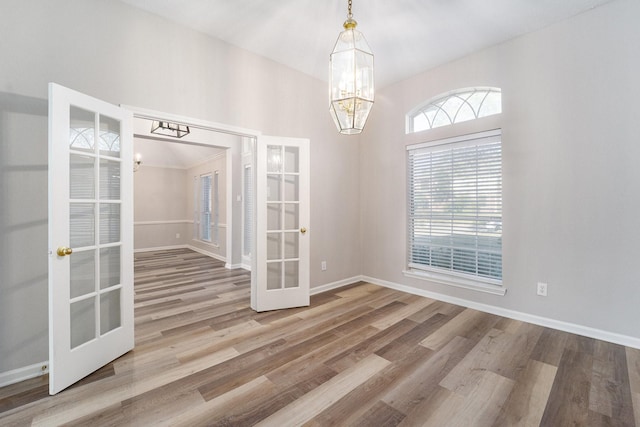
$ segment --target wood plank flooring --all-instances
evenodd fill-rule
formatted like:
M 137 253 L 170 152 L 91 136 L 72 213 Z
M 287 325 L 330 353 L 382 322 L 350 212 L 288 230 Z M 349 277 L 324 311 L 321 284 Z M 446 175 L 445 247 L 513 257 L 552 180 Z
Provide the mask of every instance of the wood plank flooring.
M 256 314 L 249 307 L 250 275 L 242 270 L 225 270 L 223 263 L 185 249 L 136 254 L 135 266 L 136 348 L 55 397 L 47 394 L 47 376 L 0 388 L 0 425 L 135 426 L 252 426 L 633 426 L 640 422 L 640 350 L 561 332 L 364 283 L 312 296 L 310 307 Z

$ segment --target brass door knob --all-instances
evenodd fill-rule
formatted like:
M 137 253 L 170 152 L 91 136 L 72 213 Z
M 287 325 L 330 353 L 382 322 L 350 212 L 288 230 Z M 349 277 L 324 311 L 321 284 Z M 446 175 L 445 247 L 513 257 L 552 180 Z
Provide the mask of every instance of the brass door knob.
M 73 251 L 71 248 L 62 246 L 57 248 L 57 255 L 63 257 L 67 255 L 71 255 Z
M 307 230 L 305 229 L 307 228 L 302 227 L 300 230 L 301 233 L 304 234 L 305 234 Z

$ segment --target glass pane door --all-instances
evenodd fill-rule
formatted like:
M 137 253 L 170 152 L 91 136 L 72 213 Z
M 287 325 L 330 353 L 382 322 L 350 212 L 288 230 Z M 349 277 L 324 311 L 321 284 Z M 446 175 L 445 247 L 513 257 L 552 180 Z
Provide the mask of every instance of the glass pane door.
M 75 348 L 93 340 L 121 326 L 122 322 L 120 282 L 121 210 L 121 200 L 120 196 L 121 178 L 120 136 L 121 128 L 119 120 L 71 105 L 69 127 L 69 240 L 72 250 L 70 258 L 70 349 Z
M 133 297 L 133 197 L 132 114 L 127 110 L 70 89 L 51 83 L 49 87 L 49 195 L 48 199 L 49 237 L 49 393 L 55 394 L 133 348 L 134 342 Z
M 309 233 L 307 229 L 309 222 L 309 174 L 308 165 L 309 159 L 308 140 L 304 139 L 260 136 L 257 141 L 256 174 L 257 181 L 256 208 L 256 264 L 257 278 L 254 286 L 256 290 L 256 300 L 252 302 L 252 307 L 258 311 L 270 310 L 309 305 Z
M 298 274 L 299 268 L 299 193 L 299 147 L 289 147 L 268 145 L 267 150 L 267 282 L 267 290 L 273 290 L 287 288 L 294 288 L 299 286 Z

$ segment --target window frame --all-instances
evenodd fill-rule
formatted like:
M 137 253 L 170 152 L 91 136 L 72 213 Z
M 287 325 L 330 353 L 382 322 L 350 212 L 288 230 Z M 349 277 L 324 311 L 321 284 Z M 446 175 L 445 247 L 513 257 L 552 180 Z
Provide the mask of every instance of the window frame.
M 212 198 L 211 202 L 212 206 L 212 224 L 211 241 L 215 246 L 219 246 L 220 242 L 220 200 L 219 179 L 220 175 L 218 170 L 213 172 L 212 189 Z
M 502 92 L 501 88 L 495 87 L 486 87 L 478 86 L 458 89 L 437 95 L 420 104 L 407 113 L 405 117 L 405 134 L 411 134 L 439 128 L 500 114 L 502 113 Z M 430 125 L 428 128 L 416 130 L 415 125 L 415 121 L 418 116 L 422 115 L 426 116 L 425 112 L 431 108 L 433 107 L 439 110 L 450 119 L 449 123 L 434 126 L 427 118 Z M 500 99 L 499 106 L 499 111 L 487 114 L 483 114 L 484 103 L 489 95 L 498 93 Z M 455 112 L 453 119 L 441 106 L 445 105 L 451 98 L 460 98 L 461 104 Z M 462 120 L 458 120 L 458 115 L 465 104 L 474 113 L 474 117 Z M 478 106 L 477 111 L 469 101 L 472 96 L 479 92 L 487 92 Z M 464 99 L 461 98 L 466 95 Z
M 209 243 L 212 243 L 211 223 L 212 215 L 212 197 L 213 177 L 213 173 L 207 173 L 199 176 L 198 207 L 198 240 Z M 204 181 L 207 177 L 210 181 L 208 190 L 208 194 L 205 201 L 205 188 Z M 207 233 L 202 232 L 206 230 L 202 227 L 206 227 Z M 208 205 L 205 211 L 205 203 Z
M 411 152 L 415 153 L 419 150 L 433 152 L 447 150 L 447 147 L 477 146 L 487 144 L 487 141 L 498 139 L 502 153 L 502 132 L 500 128 L 488 131 L 484 131 L 426 142 L 406 145 L 407 157 L 407 212 L 406 216 L 407 221 L 406 269 L 403 273 L 409 277 L 422 279 L 463 288 L 486 292 L 499 295 L 504 295 L 507 289 L 503 287 L 502 277 L 498 279 L 458 271 L 453 269 L 433 267 L 428 265 L 419 265 L 411 262 L 413 240 L 412 233 L 412 200 L 411 185 L 412 181 L 410 159 Z M 502 179 L 503 159 L 500 153 L 500 223 L 502 223 L 502 198 L 503 192 Z M 501 228 L 500 233 L 500 256 L 503 257 L 502 240 L 503 233 Z M 476 255 L 480 252 L 476 243 Z M 476 221 L 476 231 L 478 226 Z

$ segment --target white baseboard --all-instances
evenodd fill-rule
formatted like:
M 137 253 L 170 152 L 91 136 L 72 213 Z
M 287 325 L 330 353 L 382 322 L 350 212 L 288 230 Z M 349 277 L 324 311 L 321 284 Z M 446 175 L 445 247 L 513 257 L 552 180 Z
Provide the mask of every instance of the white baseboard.
M 191 245 L 185 244 L 177 245 L 157 247 L 136 249 L 135 248 L 134 253 L 148 252 L 155 251 L 165 250 L 180 249 L 189 249 L 202 254 L 216 259 L 221 261 L 226 262 L 226 258 L 222 256 Z
M 230 269 L 243 269 L 245 268 L 243 264 L 232 264 L 226 263 L 225 266 L 225 268 Z M 249 270 L 250 272 L 250 267 Z
M 40 376 L 48 373 L 48 360 L 43 362 L 39 363 L 5 372 L 0 374 L 0 387 L 2 387 L 22 381 Z
M 157 251 L 163 250 L 182 249 L 189 248 L 188 246 L 183 244 L 184 245 L 178 245 L 164 246 L 158 247 L 144 248 L 134 249 L 134 253 L 139 253 Z
M 310 295 L 314 295 L 331 290 L 343 287 L 363 280 L 363 276 L 354 276 L 354 277 L 322 285 L 310 288 Z
M 216 259 L 221 261 L 226 262 L 226 258 L 220 255 L 208 251 L 204 249 L 200 248 L 190 245 L 185 245 L 185 247 L 199 253 Z
M 466 307 L 512 319 L 526 322 L 546 327 L 617 344 L 623 345 L 629 347 L 640 349 L 640 338 L 628 336 L 585 326 L 512 310 L 476 302 L 416 288 L 387 281 L 366 276 L 361 276 L 359 280 L 412 294 L 426 297 L 449 303 Z

